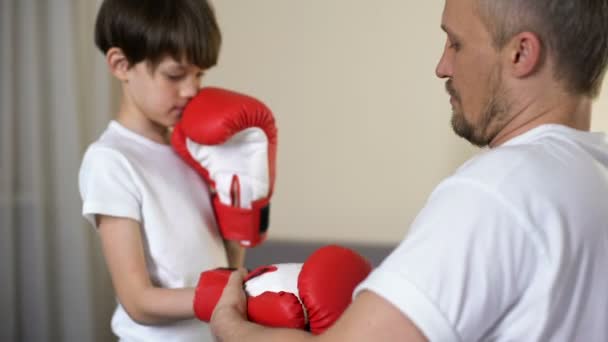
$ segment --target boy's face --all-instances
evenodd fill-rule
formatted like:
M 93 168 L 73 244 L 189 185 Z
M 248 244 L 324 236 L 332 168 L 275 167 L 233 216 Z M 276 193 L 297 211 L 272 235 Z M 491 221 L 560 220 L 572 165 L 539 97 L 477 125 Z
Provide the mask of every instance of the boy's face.
M 177 61 L 170 57 L 166 57 L 154 68 L 147 62 L 140 62 L 128 70 L 128 76 L 124 89 L 129 112 L 132 112 L 142 119 L 146 119 L 152 124 L 164 127 L 170 127 L 176 124 L 185 106 L 192 97 L 196 95 L 200 87 L 203 70 L 197 66 Z

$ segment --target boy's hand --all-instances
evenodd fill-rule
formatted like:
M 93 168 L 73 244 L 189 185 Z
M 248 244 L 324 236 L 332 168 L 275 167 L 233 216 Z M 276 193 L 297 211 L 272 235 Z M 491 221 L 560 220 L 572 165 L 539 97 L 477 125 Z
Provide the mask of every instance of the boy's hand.
M 210 323 L 213 334 L 221 340 L 229 340 L 230 334 L 236 331 L 236 326 L 248 320 L 246 312 L 247 308 L 246 295 L 243 286 L 244 277 L 247 275 L 245 268 L 240 268 L 232 273 L 212 314 Z

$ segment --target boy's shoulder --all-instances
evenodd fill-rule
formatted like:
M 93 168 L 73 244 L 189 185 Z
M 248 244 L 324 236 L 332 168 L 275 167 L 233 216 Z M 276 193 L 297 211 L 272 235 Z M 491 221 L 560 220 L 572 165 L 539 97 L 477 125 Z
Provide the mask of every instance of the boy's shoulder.
M 129 137 L 125 135 L 126 129 L 120 124 L 116 121 L 112 120 L 107 126 L 105 130 L 101 133 L 97 140 L 92 144 L 98 144 L 96 145 L 114 148 L 120 148 L 120 146 L 125 144 L 125 139 Z
M 120 155 L 126 156 L 132 153 L 133 150 L 137 150 L 140 143 L 141 138 L 135 137 L 134 133 L 130 132 L 125 128 L 115 121 L 111 121 L 105 130 L 101 134 L 96 141 L 92 142 L 88 147 L 87 151 L 95 152 L 100 151 L 113 152 Z
M 102 160 L 106 160 L 110 159 L 126 161 L 127 160 L 129 145 L 125 140 L 110 124 L 102 133 L 97 140 L 91 143 L 87 148 L 84 155 L 83 161 L 87 159 Z

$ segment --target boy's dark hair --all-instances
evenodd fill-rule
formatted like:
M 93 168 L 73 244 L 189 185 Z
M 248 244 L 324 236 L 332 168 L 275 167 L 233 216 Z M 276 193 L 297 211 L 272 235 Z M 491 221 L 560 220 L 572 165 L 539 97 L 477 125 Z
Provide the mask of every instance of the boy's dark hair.
M 204 0 L 104 0 L 99 10 L 96 21 L 94 38 L 96 46 L 105 54 L 111 47 L 119 47 L 125 55 L 130 66 L 145 60 L 151 63 L 152 68 L 156 67 L 163 57 L 169 56 L 178 61 L 183 61 L 196 65 L 202 69 L 208 69 L 217 63 L 221 41 L 221 35 L 212 7 Z

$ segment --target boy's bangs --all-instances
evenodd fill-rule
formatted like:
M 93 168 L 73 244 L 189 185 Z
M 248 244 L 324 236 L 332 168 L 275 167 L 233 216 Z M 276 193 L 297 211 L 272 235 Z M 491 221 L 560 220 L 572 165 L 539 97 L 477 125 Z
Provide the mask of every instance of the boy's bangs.
M 200 18 L 194 13 L 190 13 L 188 18 L 182 18 L 167 16 L 163 18 L 164 23 L 154 26 L 153 32 L 150 32 L 146 55 L 149 56 L 153 65 L 157 65 L 161 59 L 168 55 L 179 62 L 184 62 L 195 65 L 203 69 L 207 69 L 213 66 L 217 63 L 221 41 L 220 33 L 218 28 L 214 23 L 206 22 L 204 18 Z

